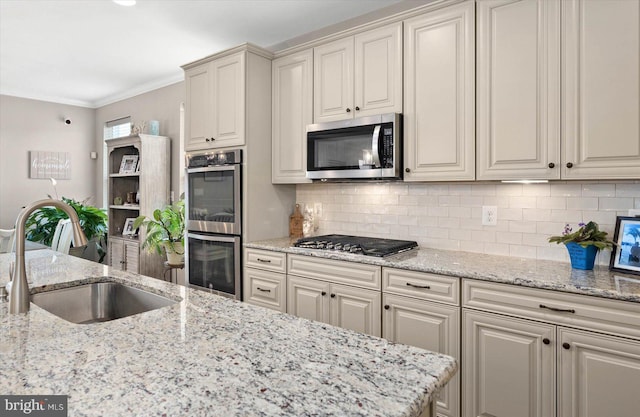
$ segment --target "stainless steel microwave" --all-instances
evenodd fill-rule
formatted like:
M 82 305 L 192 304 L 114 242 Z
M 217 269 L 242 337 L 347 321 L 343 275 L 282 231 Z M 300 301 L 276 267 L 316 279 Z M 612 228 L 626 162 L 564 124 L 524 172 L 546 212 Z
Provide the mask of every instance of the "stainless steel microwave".
M 402 169 L 401 165 L 402 155 L 401 143 L 402 139 L 402 114 L 390 113 L 341 121 L 307 125 L 307 170 L 306 177 L 315 180 L 385 179 L 389 180 L 402 178 Z

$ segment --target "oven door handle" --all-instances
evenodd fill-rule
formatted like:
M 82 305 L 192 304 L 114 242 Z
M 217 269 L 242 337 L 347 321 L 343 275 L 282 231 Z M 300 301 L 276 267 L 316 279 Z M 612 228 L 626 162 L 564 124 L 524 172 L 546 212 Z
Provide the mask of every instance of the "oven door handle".
M 187 236 L 189 238 L 193 238 L 199 240 L 218 242 L 234 242 L 239 239 L 239 237 L 233 236 L 223 236 L 217 235 L 213 236 L 196 233 L 188 233 Z
M 210 166 L 205 167 L 193 168 L 187 168 L 187 173 L 213 172 L 216 171 L 233 171 L 239 168 L 239 164 L 235 164 L 233 165 Z
M 374 166 L 377 168 L 381 167 L 379 152 L 379 139 L 380 135 L 381 125 L 376 125 L 374 129 L 374 130 L 372 138 L 372 154 Z

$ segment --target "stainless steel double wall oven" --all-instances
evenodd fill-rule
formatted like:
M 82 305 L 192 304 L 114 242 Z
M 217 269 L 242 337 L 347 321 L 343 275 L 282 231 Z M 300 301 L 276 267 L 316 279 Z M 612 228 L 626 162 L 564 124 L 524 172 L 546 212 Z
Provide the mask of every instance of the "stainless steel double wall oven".
M 221 150 L 186 154 L 186 190 L 185 194 L 187 223 L 186 256 L 186 280 L 190 287 L 208 290 L 232 298 L 241 299 L 241 245 L 242 223 L 242 150 Z

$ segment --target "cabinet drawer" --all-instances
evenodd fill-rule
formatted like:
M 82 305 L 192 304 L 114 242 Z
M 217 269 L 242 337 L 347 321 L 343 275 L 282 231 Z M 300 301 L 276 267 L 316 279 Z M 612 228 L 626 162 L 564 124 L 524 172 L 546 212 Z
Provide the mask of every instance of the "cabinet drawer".
M 640 338 L 640 303 L 634 303 L 607 299 L 603 298 L 509 285 L 470 280 L 464 279 L 462 285 L 462 299 L 463 307 L 477 308 L 532 319 L 619 335 L 625 337 Z
M 244 272 L 244 301 L 252 304 L 261 306 L 286 313 L 286 275 L 267 271 L 246 268 Z
M 437 301 L 457 305 L 459 305 L 459 278 L 443 276 L 435 274 L 412 271 L 389 268 L 383 268 L 382 275 L 383 292 L 420 298 L 418 299 Z
M 361 287 L 380 290 L 381 286 L 381 267 L 377 266 L 351 262 L 333 260 L 301 255 L 289 255 L 287 259 L 287 268 L 288 274 L 318 279 Z
M 278 252 L 249 248 L 248 248 L 245 251 L 245 266 L 248 267 L 276 272 L 285 273 L 286 271 L 286 254 L 282 252 Z

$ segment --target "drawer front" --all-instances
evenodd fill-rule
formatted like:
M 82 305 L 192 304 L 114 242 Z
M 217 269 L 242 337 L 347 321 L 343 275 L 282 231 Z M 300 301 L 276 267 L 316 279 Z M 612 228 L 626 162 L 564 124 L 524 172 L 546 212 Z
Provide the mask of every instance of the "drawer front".
M 455 305 L 459 305 L 459 278 L 443 276 L 435 274 L 388 268 L 383 268 L 382 275 L 383 292 L 409 296 L 421 299 L 441 302 Z
M 276 252 L 250 248 L 245 248 L 245 266 L 247 267 L 254 268 L 276 272 L 285 273 L 286 271 L 286 254 L 282 252 Z
M 640 303 L 635 303 L 613 300 L 590 296 L 501 284 L 470 280 L 464 279 L 462 285 L 462 299 L 463 307 L 477 308 L 532 319 L 619 335 L 625 337 L 640 338 Z
M 332 282 L 379 290 L 381 289 L 381 267 L 373 265 L 362 264 L 353 262 L 340 261 L 300 255 L 289 255 L 287 259 L 287 274 L 319 279 Z
M 267 271 L 246 268 L 244 276 L 244 301 L 252 304 L 261 306 L 286 313 L 286 275 Z

